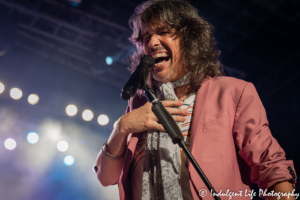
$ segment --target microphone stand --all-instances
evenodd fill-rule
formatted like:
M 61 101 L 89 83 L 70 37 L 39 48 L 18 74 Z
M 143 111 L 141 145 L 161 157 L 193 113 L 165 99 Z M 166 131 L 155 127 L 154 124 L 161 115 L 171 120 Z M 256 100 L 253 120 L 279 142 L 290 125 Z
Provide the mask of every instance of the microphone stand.
M 155 114 L 159 121 L 163 126 L 167 133 L 168 133 L 174 144 L 178 144 L 183 150 L 190 161 L 202 179 L 206 186 L 212 194 L 217 194 L 215 190 L 209 181 L 196 161 L 190 152 L 187 148 L 184 141 L 183 140 L 184 138 L 181 131 L 173 118 L 170 114 L 165 108 L 161 102 L 156 96 L 151 88 L 150 89 L 145 81 L 141 88 L 142 89 L 143 89 L 147 98 L 150 103 L 152 103 L 152 110 L 154 114 Z M 219 196 L 217 195 L 211 195 L 213 196 L 215 200 L 221 200 Z

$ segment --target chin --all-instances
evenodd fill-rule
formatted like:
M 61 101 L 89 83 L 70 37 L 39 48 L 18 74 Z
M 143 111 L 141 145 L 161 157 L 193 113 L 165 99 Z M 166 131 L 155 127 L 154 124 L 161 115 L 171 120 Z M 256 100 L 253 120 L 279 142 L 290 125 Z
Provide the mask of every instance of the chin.
M 173 77 L 174 77 L 174 71 L 169 69 L 165 69 L 155 72 L 154 70 L 152 73 L 154 79 L 159 82 L 171 82 Z
M 171 74 L 166 74 L 168 75 L 162 74 L 158 74 L 160 73 L 157 74 L 153 74 L 153 77 L 156 81 L 161 82 L 170 82 L 170 78 Z

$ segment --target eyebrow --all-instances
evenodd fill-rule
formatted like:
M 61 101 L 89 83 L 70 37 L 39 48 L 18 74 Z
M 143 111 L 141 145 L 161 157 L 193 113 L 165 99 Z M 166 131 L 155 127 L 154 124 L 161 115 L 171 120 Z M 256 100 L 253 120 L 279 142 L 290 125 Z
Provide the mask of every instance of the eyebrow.
M 169 29 L 167 30 L 171 29 L 171 28 L 165 25 L 164 26 L 160 26 L 155 28 L 155 31 L 150 31 L 153 32 L 161 31 L 167 29 Z M 149 31 L 144 32 L 146 33 L 141 34 L 142 39 L 149 34 Z
M 157 27 L 156 30 L 161 31 L 159 30 L 170 29 L 170 27 L 166 26 L 159 26 L 161 27 Z

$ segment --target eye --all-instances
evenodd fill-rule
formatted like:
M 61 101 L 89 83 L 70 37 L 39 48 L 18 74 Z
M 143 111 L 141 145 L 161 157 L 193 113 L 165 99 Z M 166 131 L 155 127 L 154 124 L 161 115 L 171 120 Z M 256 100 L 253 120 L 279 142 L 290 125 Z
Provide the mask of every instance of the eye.
M 150 36 L 147 36 L 147 38 L 146 36 L 144 40 L 147 41 L 150 39 Z
M 165 35 L 170 33 L 167 31 L 163 31 L 159 34 L 161 35 Z
M 144 36 L 143 38 L 143 42 L 145 42 L 149 41 L 151 36 L 150 35 L 148 36 Z

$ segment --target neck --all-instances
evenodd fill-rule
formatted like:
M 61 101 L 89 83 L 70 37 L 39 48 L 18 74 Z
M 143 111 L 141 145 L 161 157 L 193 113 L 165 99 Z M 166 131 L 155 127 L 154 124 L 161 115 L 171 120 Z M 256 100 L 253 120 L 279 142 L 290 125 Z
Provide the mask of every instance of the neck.
M 190 87 L 189 83 L 188 85 L 181 86 L 174 89 L 175 93 L 179 100 L 182 96 L 183 96 L 187 95 L 188 91 L 188 90 Z

